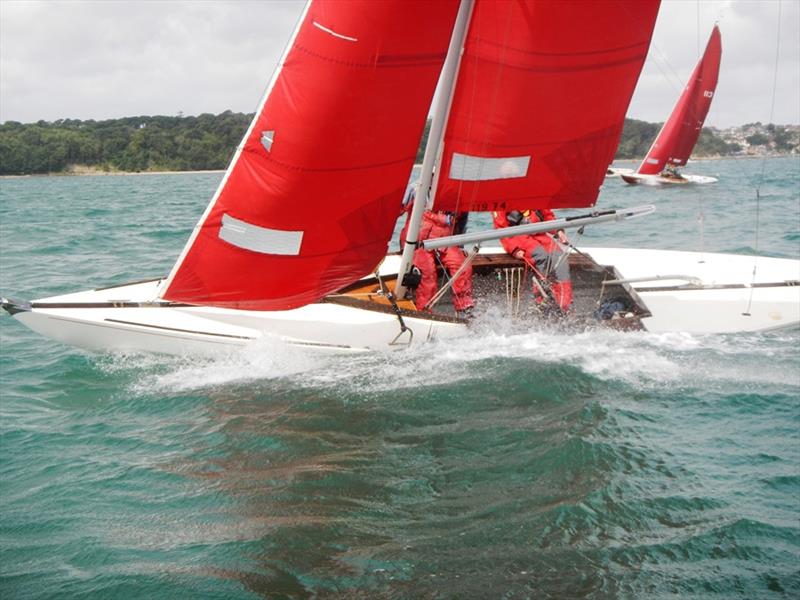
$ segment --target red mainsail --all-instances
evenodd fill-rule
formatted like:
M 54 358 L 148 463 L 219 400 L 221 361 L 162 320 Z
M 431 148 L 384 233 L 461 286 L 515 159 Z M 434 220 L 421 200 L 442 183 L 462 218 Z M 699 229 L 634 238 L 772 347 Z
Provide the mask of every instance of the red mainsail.
M 593 206 L 619 141 L 625 115 L 646 56 L 659 6 L 659 0 L 584 0 L 565 2 L 554 0 L 524 0 L 476 1 L 453 98 L 436 185 L 435 206 L 438 210 L 475 211 Z
M 669 118 L 660 131 L 647 155 L 637 171 L 643 174 L 660 174 L 666 165 L 681 166 L 686 164 L 699 137 L 716 89 L 721 58 L 721 37 L 719 29 L 715 24 L 703 55 L 695 68 L 687 85 L 681 95 Z
M 372 271 L 384 257 L 397 217 L 458 9 L 458 0 L 416 1 L 392 0 L 314 0 L 308 5 L 285 56 L 252 123 L 217 192 L 165 284 L 161 296 L 170 301 L 258 310 L 290 309 L 311 303 Z

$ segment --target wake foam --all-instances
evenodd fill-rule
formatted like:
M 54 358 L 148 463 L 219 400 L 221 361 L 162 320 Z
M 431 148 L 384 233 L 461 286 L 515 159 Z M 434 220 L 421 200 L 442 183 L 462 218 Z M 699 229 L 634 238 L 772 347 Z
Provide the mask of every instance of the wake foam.
M 506 320 L 481 319 L 468 334 L 458 339 L 429 342 L 416 346 L 357 354 L 328 355 L 313 349 L 289 345 L 276 338 L 265 337 L 243 348 L 215 358 L 171 357 L 147 355 L 114 357 L 100 360 L 100 367 L 107 372 L 130 377 L 130 390 L 136 393 L 180 393 L 224 386 L 280 381 L 281 386 L 301 388 L 338 388 L 366 393 L 412 388 L 432 388 L 464 382 L 489 382 L 504 374 L 508 360 L 523 368 L 527 366 L 546 371 L 550 366 L 571 367 L 601 381 L 616 382 L 642 389 L 660 388 L 666 385 L 694 387 L 727 382 L 735 385 L 759 387 L 765 384 L 800 385 L 797 367 L 799 357 L 797 332 L 780 336 L 760 334 L 706 335 L 679 333 L 620 332 L 605 329 L 571 333 L 540 327 L 520 327 Z

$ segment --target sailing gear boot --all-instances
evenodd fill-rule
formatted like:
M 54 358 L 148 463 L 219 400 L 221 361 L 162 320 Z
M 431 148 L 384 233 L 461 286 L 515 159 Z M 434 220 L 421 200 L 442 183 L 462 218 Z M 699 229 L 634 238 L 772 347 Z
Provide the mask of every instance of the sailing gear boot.
M 570 309 L 573 299 L 573 289 L 571 281 L 557 281 L 551 284 L 551 290 L 559 306 L 564 313 L 567 313 Z

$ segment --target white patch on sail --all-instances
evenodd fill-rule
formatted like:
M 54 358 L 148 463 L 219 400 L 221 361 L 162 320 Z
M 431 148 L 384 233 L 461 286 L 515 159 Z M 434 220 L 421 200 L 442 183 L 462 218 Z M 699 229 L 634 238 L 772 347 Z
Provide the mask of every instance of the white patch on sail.
M 649 164 L 653 164 L 655 165 L 659 164 L 659 160 L 654 158 L 649 158 L 645 161 Z
M 337 33 L 326 27 L 320 24 L 313 20 L 313 25 L 319 29 L 333 36 L 347 41 L 356 42 L 359 40 L 353 37 L 346 36 L 342 34 Z
M 244 222 L 225 213 L 222 218 L 222 226 L 219 231 L 219 238 L 237 247 L 265 254 L 286 255 L 299 255 L 303 235 L 303 231 L 285 231 L 266 228 Z
M 274 130 L 270 131 L 263 131 L 261 137 L 261 142 L 266 151 L 269 152 L 271 151 L 271 147 L 273 143 L 275 131 Z
M 479 181 L 505 179 L 525 177 L 532 157 L 527 156 L 500 158 L 487 158 L 454 153 L 452 159 L 449 175 L 450 179 L 464 181 Z

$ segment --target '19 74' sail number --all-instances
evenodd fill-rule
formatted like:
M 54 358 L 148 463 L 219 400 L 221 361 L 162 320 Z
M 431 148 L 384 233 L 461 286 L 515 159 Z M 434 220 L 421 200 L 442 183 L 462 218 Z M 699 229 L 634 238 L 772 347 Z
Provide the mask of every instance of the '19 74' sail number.
M 493 202 L 471 203 L 469 210 L 472 212 L 486 212 L 501 211 L 506 209 L 507 203 L 504 201 L 496 201 L 498 202 Z

